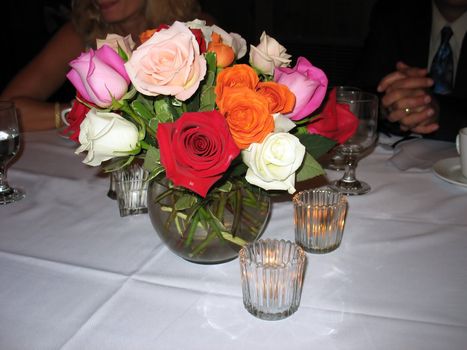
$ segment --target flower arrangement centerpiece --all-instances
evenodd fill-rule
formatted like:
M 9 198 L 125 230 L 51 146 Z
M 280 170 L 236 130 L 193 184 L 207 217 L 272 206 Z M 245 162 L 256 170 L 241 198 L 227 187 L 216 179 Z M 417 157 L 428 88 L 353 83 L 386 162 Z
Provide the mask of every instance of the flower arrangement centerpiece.
M 216 26 L 207 26 L 204 21 L 196 20 L 187 23 L 178 22 L 142 33 L 140 46 L 135 49 L 130 37 L 109 36 L 106 40 L 98 42 L 98 48 L 84 53 L 70 63 L 69 79 L 77 89 L 77 97 L 68 119 L 71 125 L 64 131 L 74 140 L 81 144 L 75 153 L 88 152 L 83 162 L 95 167 L 103 164 L 107 172 L 121 169 L 138 159 L 142 162 L 154 187 L 147 206 L 157 206 L 158 211 L 156 229 L 172 228 L 171 237 L 166 239 L 172 249 L 181 248 L 186 259 L 193 260 L 210 250 L 215 257 L 207 262 L 226 260 L 225 256 L 215 254 L 225 248 L 236 253 L 247 241 L 256 239 L 263 229 L 270 205 L 266 191 L 282 191 L 295 192 L 295 183 L 324 173 L 316 158 L 350 137 L 357 127 L 357 119 L 344 107 L 336 103 L 335 92 L 331 93 L 322 107 L 328 84 L 326 74 L 303 57 L 299 57 L 292 68 L 290 54 L 275 40 L 263 32 L 259 45 L 250 47 L 248 63 L 240 63 L 246 60 L 247 44 L 240 35 L 227 32 Z M 218 242 L 217 248 L 210 248 L 214 241 Z

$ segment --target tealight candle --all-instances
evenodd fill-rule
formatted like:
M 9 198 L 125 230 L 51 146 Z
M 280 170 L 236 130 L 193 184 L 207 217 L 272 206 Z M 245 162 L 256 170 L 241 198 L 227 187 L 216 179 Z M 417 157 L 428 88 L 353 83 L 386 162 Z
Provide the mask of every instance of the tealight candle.
M 317 189 L 302 191 L 296 194 L 293 198 L 294 207 L 295 239 L 296 243 L 308 252 L 315 253 L 326 253 L 335 250 L 341 244 L 343 233 L 347 208 L 347 201 L 345 196 L 331 189 Z
M 241 271 L 243 299 L 245 308 L 256 317 L 266 320 L 278 320 L 288 317 L 297 310 L 300 302 L 306 254 L 301 248 L 291 241 L 266 239 L 248 244 L 240 250 L 239 256 Z

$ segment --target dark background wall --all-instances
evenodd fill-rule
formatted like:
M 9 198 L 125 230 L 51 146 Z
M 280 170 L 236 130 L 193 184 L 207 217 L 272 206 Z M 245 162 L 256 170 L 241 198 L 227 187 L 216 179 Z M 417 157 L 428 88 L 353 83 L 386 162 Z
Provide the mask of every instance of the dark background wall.
M 308 58 L 314 65 L 323 69 L 328 76 L 331 85 L 351 84 L 353 79 L 352 75 L 368 30 L 368 23 L 370 12 L 375 0 L 288 0 L 284 1 L 272 0 L 239 0 L 235 1 L 201 0 L 203 8 L 213 16 L 221 27 L 228 31 L 237 32 L 247 39 L 247 42 L 256 45 L 263 30 L 280 42 L 295 58 L 300 55 Z
M 371 8 L 375 0 L 245 0 L 226 1 L 222 0 L 200 0 L 204 10 L 215 18 L 218 25 L 226 30 L 239 33 L 251 44 L 256 45 L 263 30 L 276 39 L 287 48 L 294 58 L 300 55 L 308 58 L 312 63 L 325 71 L 330 81 L 330 85 L 351 84 L 353 69 L 356 63 L 368 29 L 368 19 Z M 17 71 L 27 63 L 43 46 L 68 16 L 71 0 L 2 0 L 2 11 L 0 11 L 0 31 L 3 57 L 7 62 L 0 71 L 0 91 Z
M 69 12 L 71 0 L 2 0 L 2 8 L 0 12 L 0 39 L 2 47 L 2 60 L 4 63 L 0 72 L 0 92 L 4 88 L 10 79 L 37 54 L 61 25 L 63 25 L 69 16 Z

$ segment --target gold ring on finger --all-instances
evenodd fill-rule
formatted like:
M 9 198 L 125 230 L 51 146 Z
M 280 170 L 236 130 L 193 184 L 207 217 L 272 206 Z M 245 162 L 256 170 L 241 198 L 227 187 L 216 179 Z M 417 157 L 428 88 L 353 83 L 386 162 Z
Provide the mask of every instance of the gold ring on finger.
M 404 109 L 404 112 L 408 115 L 412 113 L 412 110 L 411 109 L 407 107 L 407 108 Z

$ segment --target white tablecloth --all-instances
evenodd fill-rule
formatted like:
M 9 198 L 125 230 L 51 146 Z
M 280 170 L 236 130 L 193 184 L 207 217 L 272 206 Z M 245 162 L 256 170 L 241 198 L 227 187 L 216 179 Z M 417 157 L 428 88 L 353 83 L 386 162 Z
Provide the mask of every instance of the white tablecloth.
M 334 252 L 323 255 L 308 254 L 308 264 L 300 307 L 295 314 L 281 321 L 262 321 L 250 315 L 243 307 L 238 260 L 218 265 L 201 265 L 190 263 L 174 255 L 163 245 L 153 229 L 147 215 L 120 218 L 116 202 L 106 197 L 109 181 L 81 163 L 81 157 L 74 155 L 74 145 L 51 132 L 25 134 L 26 143 L 23 154 L 8 172 L 10 183 L 23 188 L 28 195 L 22 201 L 0 208 L 0 349 L 247 349 L 467 349 L 467 188 L 449 184 L 428 171 L 400 171 L 386 160 L 393 154 L 380 146 L 359 164 L 358 176 L 372 185 L 372 191 L 365 196 L 349 197 L 349 210 L 342 245 Z M 287 201 L 274 204 L 271 220 L 262 238 L 294 239 L 292 205 Z M 328 172 L 329 179 L 339 177 L 338 172 Z

